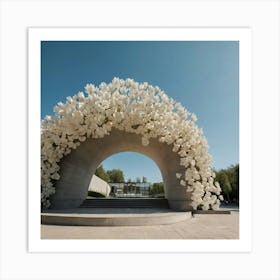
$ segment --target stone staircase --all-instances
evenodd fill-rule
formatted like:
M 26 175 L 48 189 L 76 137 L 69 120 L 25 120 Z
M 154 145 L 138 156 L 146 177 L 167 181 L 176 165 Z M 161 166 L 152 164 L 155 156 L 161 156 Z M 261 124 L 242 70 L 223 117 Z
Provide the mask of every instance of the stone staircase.
M 86 199 L 81 205 L 80 208 L 161 208 L 168 209 L 169 207 L 167 199 L 163 198 L 108 198 L 110 199 L 104 198 L 94 198 L 90 199 Z

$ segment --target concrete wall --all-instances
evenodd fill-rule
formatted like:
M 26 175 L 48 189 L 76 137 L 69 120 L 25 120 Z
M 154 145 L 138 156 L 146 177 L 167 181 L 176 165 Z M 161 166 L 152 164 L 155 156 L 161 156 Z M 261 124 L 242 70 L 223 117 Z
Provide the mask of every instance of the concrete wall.
M 170 208 L 178 210 L 191 210 L 190 192 L 186 192 L 187 188 L 180 185 L 179 181 L 176 177 L 176 173 L 184 173 L 185 169 L 179 165 L 180 159 L 178 155 L 172 151 L 172 145 L 168 145 L 164 143 L 160 143 L 157 139 L 150 139 L 150 144 L 144 147 L 141 142 L 141 136 L 133 133 L 129 133 L 117 130 L 112 130 L 111 134 L 100 139 L 95 139 L 89 138 L 70 154 L 63 158 L 60 163 L 60 178 L 55 185 L 56 189 L 56 193 L 51 198 L 51 209 L 60 209 L 78 207 L 86 197 L 88 189 L 92 176 L 96 169 L 105 159 L 114 154 L 128 151 L 141 153 L 152 159 L 158 166 L 162 175 L 165 187 L 165 195 L 168 200 Z

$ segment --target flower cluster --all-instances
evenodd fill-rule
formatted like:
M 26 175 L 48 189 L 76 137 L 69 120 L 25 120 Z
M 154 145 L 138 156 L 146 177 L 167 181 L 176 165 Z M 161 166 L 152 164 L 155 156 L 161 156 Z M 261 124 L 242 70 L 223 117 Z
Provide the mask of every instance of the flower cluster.
M 59 102 L 54 108 L 55 116 L 45 116 L 41 123 L 41 198 L 42 208 L 50 207 L 49 197 L 55 193 L 54 181 L 59 179 L 59 161 L 88 138 L 102 138 L 110 133 L 113 128 L 127 132 L 141 135 L 143 145 L 149 145 L 149 139 L 157 137 L 158 141 L 173 145 L 173 152 L 178 154 L 180 158 L 180 165 L 184 167 L 185 173 L 176 173 L 178 183 L 187 188 L 187 191 L 191 192 L 192 206 L 195 210 L 199 207 L 205 210 L 210 209 L 218 209 L 222 199 L 220 185 L 214 182 L 215 175 L 211 168 L 211 158 L 208 152 L 208 145 L 201 129 L 196 126 L 196 116 L 190 113 L 179 103 L 170 98 L 157 86 L 151 86 L 147 82 L 139 83 L 131 79 L 123 80 L 115 77 L 110 84 L 102 83 L 97 87 L 88 83 L 85 88 L 85 93 L 80 92 L 72 97 L 67 97 L 66 103 Z

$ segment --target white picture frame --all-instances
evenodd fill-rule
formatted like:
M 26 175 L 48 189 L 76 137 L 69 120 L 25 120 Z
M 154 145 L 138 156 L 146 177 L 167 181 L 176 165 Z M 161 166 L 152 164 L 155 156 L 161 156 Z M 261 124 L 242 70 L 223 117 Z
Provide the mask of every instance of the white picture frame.
M 252 93 L 251 88 L 251 30 L 246 28 L 139 28 L 29 28 L 28 32 L 29 62 L 29 136 L 29 202 L 29 228 L 29 252 L 36 252 L 250 252 L 252 243 L 251 232 L 252 211 L 251 202 L 251 176 L 247 176 L 252 173 L 251 148 L 252 136 L 251 125 L 252 121 L 251 116 Z M 40 81 L 41 57 L 40 49 L 42 41 L 134 41 L 239 41 L 239 85 L 240 107 L 240 148 L 240 229 L 239 239 L 235 240 L 121 240 L 100 240 L 96 239 L 84 240 L 45 240 L 40 238 L 40 216 L 36 213 L 40 213 L 40 188 L 36 187 L 40 184 L 40 97 L 37 93 L 40 92 L 41 85 Z

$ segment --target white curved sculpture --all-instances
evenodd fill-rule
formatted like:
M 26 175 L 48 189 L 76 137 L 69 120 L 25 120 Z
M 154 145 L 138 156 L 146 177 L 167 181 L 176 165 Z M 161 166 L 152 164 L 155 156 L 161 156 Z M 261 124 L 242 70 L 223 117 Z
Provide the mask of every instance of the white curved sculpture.
M 93 175 L 91 179 L 91 180 L 88 191 L 89 190 L 90 191 L 96 192 L 102 194 L 106 197 L 108 197 L 110 193 L 111 189 L 110 185 L 108 183 L 97 176 L 95 175 Z
M 43 208 L 48 208 L 50 204 L 49 197 L 55 193 L 54 182 L 60 179 L 60 160 L 88 139 L 99 139 L 111 134 L 111 130 L 115 130 L 140 135 L 143 146 L 149 146 L 150 140 L 156 139 L 160 142 L 172 147 L 172 151 L 178 156 L 181 168 L 175 174 L 179 185 L 186 188 L 191 195 L 191 205 L 193 209 L 201 208 L 205 210 L 210 209 L 218 209 L 222 199 L 220 185 L 214 182 L 215 175 L 211 168 L 211 158 L 208 152 L 208 145 L 202 131 L 195 125 L 196 117 L 183 108 L 181 104 L 168 97 L 158 86 L 152 86 L 147 83 L 138 83 L 131 79 L 123 80 L 115 77 L 110 84 L 102 83 L 97 87 L 89 83 L 85 88 L 86 97 L 82 91 L 72 97 L 68 97 L 65 104 L 59 102 L 55 108 L 55 116 L 46 116 L 41 125 L 41 200 Z

